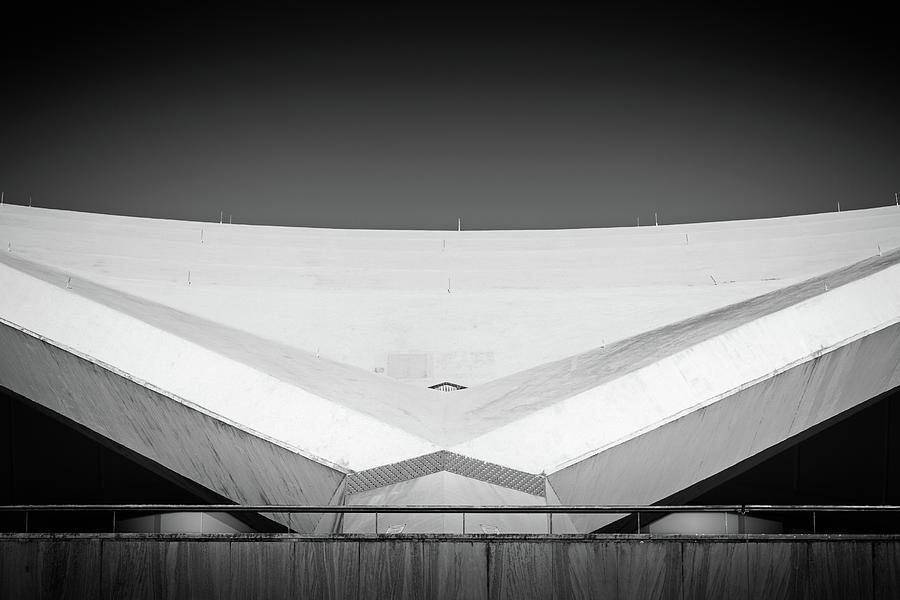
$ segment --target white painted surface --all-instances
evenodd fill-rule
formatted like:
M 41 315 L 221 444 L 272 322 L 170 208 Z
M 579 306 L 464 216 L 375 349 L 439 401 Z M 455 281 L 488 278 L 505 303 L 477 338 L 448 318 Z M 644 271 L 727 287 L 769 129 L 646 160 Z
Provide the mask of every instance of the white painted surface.
M 390 462 L 433 451 L 436 447 L 383 421 L 322 398 L 237 360 L 218 354 L 206 347 L 174 335 L 99 302 L 92 301 L 61 287 L 0 264 L 0 289 L 6 290 L 0 302 L 4 319 L 104 365 L 110 365 L 139 381 L 165 391 L 176 399 L 271 439 L 305 456 L 344 468 L 370 464 L 374 457 L 393 457 Z M 359 432 L 367 432 L 364 443 Z
M 900 321 L 900 265 L 894 265 L 863 278 L 766 315 L 685 348 L 631 372 L 601 383 L 587 391 L 562 399 L 451 448 L 461 454 L 494 462 L 529 472 L 551 472 L 660 426 L 685 414 L 726 397 L 744 388 Z M 512 400 L 521 402 L 524 393 Z M 516 441 L 529 440 L 524 446 Z
M 166 477 L 173 472 L 209 491 L 198 495 L 218 503 L 230 501 L 253 504 L 327 504 L 343 479 L 343 473 L 293 452 L 278 444 L 212 417 L 148 386 L 85 359 L 14 327 L 0 323 L 0 381 L 2 385 L 50 411 L 95 433 L 104 440 L 127 449 L 149 461 L 146 466 Z M 292 527 L 302 531 L 314 531 L 321 515 L 301 515 L 292 518 Z M 38 439 L 35 443 L 47 444 L 56 451 L 66 451 L 54 446 L 54 439 Z M 285 516 L 275 514 L 277 521 Z
M 0 213 L 0 243 L 9 242 L 15 255 L 58 268 L 80 277 L 292 347 L 375 373 L 392 353 L 428 353 L 435 367 L 429 378 L 410 381 L 418 387 L 449 379 L 470 387 L 743 300 L 857 261 L 900 246 L 900 210 L 896 207 L 765 220 L 667 226 L 549 231 L 357 231 L 236 225 L 129 218 L 5 205 Z M 453 294 L 446 294 L 447 277 L 452 277 Z
M 562 503 L 648 504 L 665 502 L 682 491 L 848 411 L 888 390 L 900 386 L 900 323 L 896 323 L 740 390 L 724 398 L 574 463 L 550 475 L 550 480 Z M 580 531 L 591 531 L 614 520 L 605 515 L 573 517 Z
M 530 472 L 551 472 L 617 446 L 801 364 L 892 325 L 900 316 L 900 252 L 900 211 L 896 207 L 758 221 L 571 231 L 437 232 L 354 231 L 238 226 L 151 220 L 4 206 L 0 214 L 0 242 L 7 240 L 13 250 L 0 258 L 0 317 L 166 391 L 175 398 L 328 464 L 359 470 L 445 449 Z M 408 385 L 374 372 L 390 354 L 428 354 L 431 379 Z M 448 394 L 422 389 L 426 383 L 444 379 L 477 386 Z M 444 288 L 452 272 L 453 294 Z

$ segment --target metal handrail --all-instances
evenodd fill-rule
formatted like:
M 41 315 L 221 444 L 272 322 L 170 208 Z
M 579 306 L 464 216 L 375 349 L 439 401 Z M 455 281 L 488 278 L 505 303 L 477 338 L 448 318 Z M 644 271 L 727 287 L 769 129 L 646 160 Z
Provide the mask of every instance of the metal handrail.
M 282 513 L 469 513 L 532 514 L 603 514 L 636 513 L 734 512 L 738 513 L 769 512 L 900 512 L 900 505 L 666 505 L 263 505 L 209 504 L 92 504 L 34 505 L 19 504 L 15 505 L 0 505 L 0 512 L 23 512 L 124 511 L 147 512 L 227 512 Z
M 817 512 L 900 512 L 900 505 L 738 505 L 732 504 L 710 505 L 267 505 L 207 504 L 86 504 L 42 505 L 19 504 L 15 505 L 0 505 L 0 513 L 24 512 L 24 530 L 28 533 L 31 513 L 63 512 L 110 512 L 112 516 L 112 531 L 116 532 L 121 513 L 166 513 L 177 512 L 200 513 L 200 531 L 203 532 L 203 513 L 236 513 L 287 514 L 286 531 L 291 532 L 291 515 L 295 513 L 374 514 L 374 533 L 379 534 L 379 514 L 398 513 L 429 513 L 462 514 L 462 531 L 466 533 L 466 516 L 473 514 L 545 514 L 548 520 L 548 532 L 553 535 L 553 514 L 604 514 L 635 515 L 637 519 L 637 533 L 641 532 L 641 513 L 719 513 L 726 517 L 724 525 L 728 532 L 727 513 L 743 515 L 750 513 L 811 512 L 813 534 L 817 531 Z

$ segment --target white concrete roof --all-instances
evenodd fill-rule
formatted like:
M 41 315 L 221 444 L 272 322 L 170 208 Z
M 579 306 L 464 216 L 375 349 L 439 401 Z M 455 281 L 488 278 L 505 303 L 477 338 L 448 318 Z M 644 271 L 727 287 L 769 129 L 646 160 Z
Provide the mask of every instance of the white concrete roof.
M 856 338 L 889 326 L 900 317 L 900 253 L 900 207 L 752 221 L 609 229 L 468 232 L 327 230 L 211 224 L 109 216 L 4 205 L 0 209 L 0 318 L 168 392 L 173 396 L 328 464 L 356 471 L 444 448 L 533 473 L 560 469 Z M 424 355 L 425 377 L 397 380 L 378 372 L 394 356 Z M 443 379 L 471 387 L 446 394 L 424 388 Z M 843 267 L 842 272 L 806 281 Z

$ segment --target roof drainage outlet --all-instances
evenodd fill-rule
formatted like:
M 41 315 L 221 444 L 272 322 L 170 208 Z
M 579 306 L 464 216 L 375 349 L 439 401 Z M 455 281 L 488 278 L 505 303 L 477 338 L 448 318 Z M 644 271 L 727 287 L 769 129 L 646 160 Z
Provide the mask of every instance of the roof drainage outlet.
M 443 382 L 430 386 L 428 388 L 446 392 L 457 391 L 457 390 L 466 389 L 466 386 L 464 386 L 450 382 Z

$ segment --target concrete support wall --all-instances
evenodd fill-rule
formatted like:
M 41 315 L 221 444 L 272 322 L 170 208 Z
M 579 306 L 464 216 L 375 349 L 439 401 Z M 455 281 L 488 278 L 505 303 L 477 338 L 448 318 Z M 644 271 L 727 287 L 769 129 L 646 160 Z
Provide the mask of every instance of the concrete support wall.
M 506 598 L 515 599 L 538 598 L 728 598 L 732 600 L 764 598 L 838 598 L 883 599 L 900 597 L 900 536 L 823 537 L 709 536 L 704 537 L 588 536 L 537 537 L 429 536 L 394 538 L 367 536 L 327 537 L 281 536 L 230 536 L 203 538 L 184 536 L 97 536 L 55 535 L 0 535 L 0 597 L 22 599 L 43 597 L 104 598 Z
M 698 483 L 845 411 L 900 385 L 900 324 L 895 324 L 742 390 L 720 401 L 693 411 L 675 420 L 550 475 L 550 480 L 562 503 L 652 504 Z M 580 515 L 573 518 L 580 531 L 592 531 L 617 519 L 609 515 Z
M 291 504 L 328 504 L 343 477 L 342 473 L 208 415 L 127 378 L 14 328 L 0 324 L 0 384 L 14 392 L 216 493 L 238 503 Z M 319 515 L 296 515 L 291 524 L 300 531 L 312 532 Z M 35 440 L 35 443 L 53 443 L 53 440 Z M 283 516 L 273 515 L 273 519 L 283 521 Z

